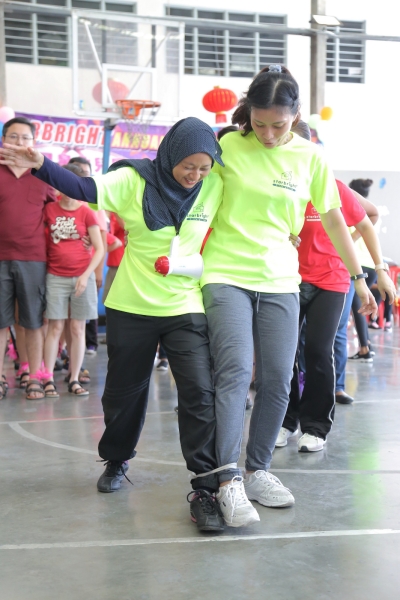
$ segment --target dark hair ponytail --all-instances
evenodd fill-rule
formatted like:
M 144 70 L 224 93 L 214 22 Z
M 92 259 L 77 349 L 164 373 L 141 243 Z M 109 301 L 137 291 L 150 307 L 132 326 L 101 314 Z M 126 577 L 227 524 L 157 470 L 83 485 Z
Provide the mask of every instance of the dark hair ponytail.
M 362 196 L 366 198 L 368 197 L 370 189 L 373 183 L 373 180 L 369 179 L 354 179 L 349 183 L 349 187 L 360 194 Z
M 247 92 L 240 100 L 237 108 L 232 117 L 232 123 L 237 125 L 244 130 L 243 135 L 246 135 L 252 131 L 251 122 L 251 108 L 269 109 L 274 106 L 285 107 L 289 109 L 292 115 L 298 115 L 300 107 L 299 92 L 299 88 L 297 83 L 287 68 L 279 65 L 272 66 L 263 68 L 254 79 Z

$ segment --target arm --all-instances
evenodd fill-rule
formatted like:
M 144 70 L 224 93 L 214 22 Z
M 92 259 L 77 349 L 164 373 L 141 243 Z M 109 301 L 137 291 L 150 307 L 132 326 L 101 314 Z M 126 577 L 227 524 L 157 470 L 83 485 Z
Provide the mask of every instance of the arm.
M 107 251 L 108 253 L 112 252 L 118 248 L 122 246 L 122 242 L 117 237 L 114 242 L 111 244 L 107 246 Z
M 103 273 L 104 267 L 105 257 L 107 250 L 107 232 L 103 230 L 100 231 L 101 237 L 102 247 L 103 253 L 100 261 L 95 270 L 96 285 L 98 290 L 102 287 L 103 281 Z
M 55 163 L 44 157 L 44 155 L 34 148 L 4 144 L 4 148 L 0 148 L 0 164 L 24 168 L 31 168 L 33 175 L 55 188 L 66 195 L 72 198 L 96 204 L 97 202 L 97 189 L 94 180 L 90 177 L 81 177 L 71 172 L 64 169 Z
M 94 249 L 94 253 L 90 262 L 90 263 L 85 271 L 78 279 L 76 283 L 75 290 L 75 296 L 79 296 L 83 293 L 87 286 L 88 279 L 91 274 L 101 262 L 104 255 L 104 249 L 103 242 L 101 237 L 100 230 L 98 225 L 88 227 L 88 232 L 90 239 L 92 245 Z
M 379 218 L 378 208 L 372 203 L 358 193 L 353 190 L 351 190 L 354 196 L 355 196 L 362 207 L 366 212 L 372 224 L 375 225 Z M 354 242 L 358 240 L 362 236 L 357 230 L 351 234 Z
M 345 265 L 352 276 L 362 273 L 361 266 L 357 258 L 353 242 L 340 209 L 335 207 L 324 214 L 320 214 L 321 221 L 324 228 Z M 360 313 L 365 315 L 372 314 L 377 315 L 377 306 L 374 298 L 367 286 L 364 279 L 359 279 L 354 282 L 355 290 L 361 301 Z
M 367 216 L 355 226 L 356 230 L 363 239 L 372 258 L 375 265 L 383 263 L 383 259 L 379 240 L 371 220 Z M 395 298 L 396 294 L 393 282 L 387 273 L 382 269 L 377 270 L 377 286 L 384 301 L 387 293 L 389 298 L 389 303 L 392 304 Z

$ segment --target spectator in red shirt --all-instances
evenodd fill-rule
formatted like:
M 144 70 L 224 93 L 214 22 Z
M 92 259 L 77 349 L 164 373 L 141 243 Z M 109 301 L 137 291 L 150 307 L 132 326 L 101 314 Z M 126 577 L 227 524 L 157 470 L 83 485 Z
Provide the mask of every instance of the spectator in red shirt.
M 39 384 L 40 370 L 43 353 L 43 338 L 41 330 L 45 305 L 46 248 L 43 214 L 46 202 L 55 201 L 55 194 L 51 187 L 32 176 L 29 169 L 0 165 L 0 213 L 1 225 L 0 248 L 0 374 L 2 373 L 3 363 L 7 341 L 7 329 L 15 323 L 15 300 L 19 303 L 19 324 L 25 328 L 26 346 L 30 375 L 26 389 L 27 399 L 32 400 L 44 397 Z M 19 146 L 34 146 L 35 127 L 28 119 L 17 117 L 6 122 L 3 127 L 2 141 Z M 4 384 L 0 381 L 0 399 L 4 397 L 6 392 Z
M 94 271 L 103 256 L 103 245 L 96 215 L 90 208 L 78 201 L 61 194 L 61 198 L 59 202 L 46 206 L 44 218 L 48 233 L 46 290 L 47 302 L 46 315 L 49 321 L 48 331 L 45 342 L 44 356 L 46 372 L 44 376 L 44 390 L 46 397 L 58 397 L 53 378 L 53 372 L 58 350 L 59 342 L 70 309 L 70 331 L 71 335 L 69 392 L 81 397 L 90 393 L 79 384 L 79 374 L 85 351 L 85 320 L 97 318 L 97 297 Z M 82 240 L 83 236 L 89 236 L 94 253 L 84 247 Z M 81 171 L 76 165 L 68 165 L 64 168 L 80 175 Z

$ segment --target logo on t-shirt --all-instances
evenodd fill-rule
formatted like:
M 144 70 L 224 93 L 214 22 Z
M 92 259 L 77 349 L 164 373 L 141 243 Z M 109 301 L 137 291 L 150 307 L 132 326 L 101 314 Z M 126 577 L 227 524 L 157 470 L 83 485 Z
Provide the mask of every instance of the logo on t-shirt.
M 305 217 L 305 221 L 310 222 L 317 222 L 321 221 L 320 215 L 318 212 L 310 202 L 307 207 Z
M 200 221 L 207 222 L 209 217 L 209 215 L 204 213 L 204 205 L 201 201 L 193 208 L 192 209 L 187 218 L 188 221 Z
M 296 191 L 297 185 L 298 184 L 293 183 L 292 180 L 293 176 L 293 172 L 291 171 L 288 171 L 281 173 L 281 178 L 279 179 L 274 179 L 273 182 L 273 186 L 282 188 L 287 189 L 291 191 Z
M 79 239 L 80 237 L 75 224 L 75 217 L 57 216 L 55 224 L 50 224 L 50 231 L 52 239 L 55 244 L 59 243 L 61 240 L 72 239 Z

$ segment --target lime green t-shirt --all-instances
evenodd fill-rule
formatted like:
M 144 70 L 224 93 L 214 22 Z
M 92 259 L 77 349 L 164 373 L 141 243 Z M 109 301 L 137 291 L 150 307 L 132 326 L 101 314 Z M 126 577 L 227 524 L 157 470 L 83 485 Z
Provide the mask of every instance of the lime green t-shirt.
M 184 276 L 172 275 L 165 277 L 155 271 L 154 264 L 158 257 L 168 255 L 171 241 L 175 234 L 175 228 L 171 226 L 155 231 L 150 231 L 145 224 L 142 207 L 145 181 L 132 167 L 125 167 L 101 176 L 94 177 L 97 189 L 98 205 L 90 205 L 96 209 L 103 209 L 117 213 L 124 220 L 126 229 L 129 233 L 127 247 L 105 303 L 107 307 L 125 312 L 149 316 L 173 316 L 190 313 L 204 313 L 202 296 L 198 280 Z M 211 173 L 203 182 L 201 190 L 190 212 L 182 224 L 180 231 L 180 257 L 199 252 L 205 235 L 222 199 L 222 182 L 219 174 Z
M 225 135 L 221 141 L 225 169 L 214 165 L 214 170 L 220 174 L 224 184 L 223 202 L 212 225 L 214 229 L 208 240 L 203 253 L 205 269 L 201 282 L 202 286 L 211 283 L 226 283 L 258 292 L 275 293 L 296 293 L 301 279 L 298 273 L 298 253 L 289 240 L 290 233 L 298 235 L 302 228 L 307 204 L 310 200 L 319 213 L 326 213 L 331 209 L 340 207 L 341 203 L 333 173 L 328 167 L 320 148 L 296 135 L 285 145 L 270 149 L 265 148 L 257 139 L 254 133 L 244 136 L 239 131 Z

